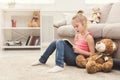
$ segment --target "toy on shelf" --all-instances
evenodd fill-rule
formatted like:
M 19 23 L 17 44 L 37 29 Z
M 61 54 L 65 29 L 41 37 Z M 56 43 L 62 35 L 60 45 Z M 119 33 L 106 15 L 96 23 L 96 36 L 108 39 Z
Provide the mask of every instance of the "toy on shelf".
M 31 27 L 40 27 L 40 11 L 34 11 L 33 14 L 31 21 L 28 22 L 28 26 Z
M 17 40 L 15 41 L 9 40 L 4 43 L 8 46 L 21 46 L 22 44 L 22 42 Z

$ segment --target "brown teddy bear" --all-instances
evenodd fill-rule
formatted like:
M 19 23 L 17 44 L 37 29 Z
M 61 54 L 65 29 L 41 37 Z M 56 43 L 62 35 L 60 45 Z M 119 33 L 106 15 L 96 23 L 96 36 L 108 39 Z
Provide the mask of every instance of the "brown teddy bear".
M 40 27 L 40 12 L 39 11 L 35 11 L 33 12 L 33 16 L 31 20 L 31 21 L 28 22 L 28 26 L 31 27 Z
M 108 72 L 111 71 L 113 65 L 113 61 L 112 56 L 111 56 L 114 51 L 117 50 L 117 46 L 115 42 L 114 42 L 110 39 L 104 39 L 100 40 L 99 42 L 97 42 L 95 47 L 97 51 L 97 54 L 91 55 L 90 57 L 86 58 L 84 56 L 80 55 L 79 54 L 76 58 L 76 63 L 78 67 L 82 68 L 86 68 L 87 72 L 90 73 L 94 73 L 100 71 Z
M 92 15 L 90 17 L 90 22 L 95 24 L 100 22 L 101 11 L 100 8 L 93 8 L 92 11 Z
M 95 73 L 99 71 L 108 72 L 110 72 L 113 66 L 112 52 L 113 53 L 116 49 L 117 51 L 117 46 L 115 42 L 110 39 L 104 39 L 100 40 L 99 42 L 97 42 L 95 47 L 97 51 L 97 54 L 94 55 L 89 57 L 88 60 L 87 64 L 86 65 L 86 69 L 88 73 Z
M 78 55 L 76 58 L 76 61 L 77 67 L 84 68 L 85 68 L 88 61 L 88 58 L 86 58 L 82 55 Z

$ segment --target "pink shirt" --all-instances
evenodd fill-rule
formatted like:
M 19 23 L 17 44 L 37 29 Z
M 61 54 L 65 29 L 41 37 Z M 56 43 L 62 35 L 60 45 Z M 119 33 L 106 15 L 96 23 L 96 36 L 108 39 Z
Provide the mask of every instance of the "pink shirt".
M 90 33 L 89 32 L 83 37 L 85 38 L 83 38 L 79 40 L 80 39 L 75 39 L 75 45 L 79 47 L 81 49 L 89 52 L 90 50 L 89 51 L 88 41 L 87 43 L 86 38 Z

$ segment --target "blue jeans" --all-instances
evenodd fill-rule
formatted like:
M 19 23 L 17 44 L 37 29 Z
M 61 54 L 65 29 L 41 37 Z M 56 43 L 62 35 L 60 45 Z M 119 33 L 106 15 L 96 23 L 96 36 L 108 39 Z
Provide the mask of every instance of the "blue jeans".
M 72 47 L 69 46 L 69 45 L 64 42 L 64 40 L 56 40 L 52 42 L 48 47 L 39 60 L 40 62 L 45 64 L 50 55 L 55 51 L 56 48 L 56 65 L 62 67 L 64 67 L 64 62 L 68 65 L 72 66 L 76 66 L 76 59 L 75 61 L 77 54 L 75 53 L 74 52 L 72 48 Z

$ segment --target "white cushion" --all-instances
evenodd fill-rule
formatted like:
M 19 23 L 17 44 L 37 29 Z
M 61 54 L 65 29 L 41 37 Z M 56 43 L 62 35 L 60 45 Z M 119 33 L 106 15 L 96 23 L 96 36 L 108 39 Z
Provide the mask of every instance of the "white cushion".
M 120 21 L 120 3 L 114 3 L 108 16 L 107 23 L 119 23 Z
M 111 9 L 112 5 L 113 4 L 107 4 L 101 7 L 101 16 L 100 23 L 105 23 L 107 21 L 108 15 Z

